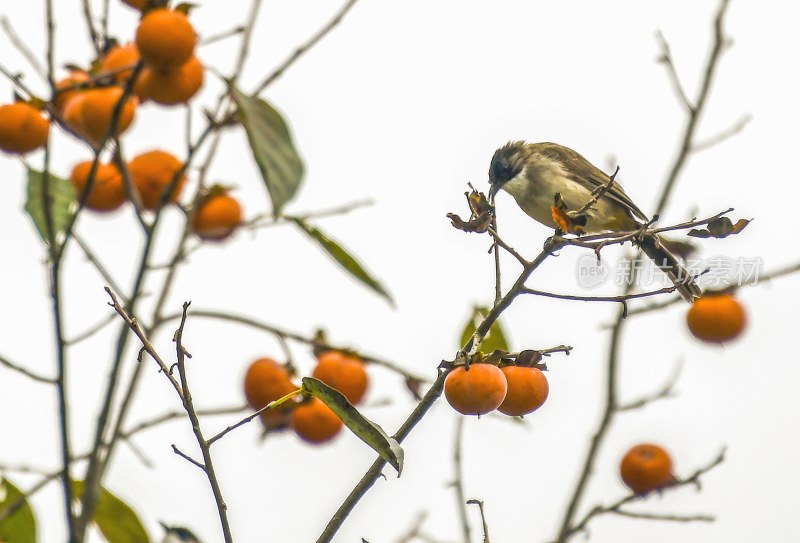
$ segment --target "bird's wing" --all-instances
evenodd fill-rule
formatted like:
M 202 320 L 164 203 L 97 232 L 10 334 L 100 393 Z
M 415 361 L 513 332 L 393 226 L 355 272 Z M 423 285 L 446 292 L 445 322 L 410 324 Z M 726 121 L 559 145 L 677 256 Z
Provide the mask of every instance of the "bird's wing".
M 609 181 L 610 177 L 574 150 L 555 143 L 537 143 L 538 152 L 563 164 L 569 172 L 573 173 L 574 180 L 592 191 L 605 186 Z M 626 207 L 639 219 L 643 221 L 649 221 L 646 216 L 625 193 L 621 186 L 615 181 L 610 188 L 604 195 Z

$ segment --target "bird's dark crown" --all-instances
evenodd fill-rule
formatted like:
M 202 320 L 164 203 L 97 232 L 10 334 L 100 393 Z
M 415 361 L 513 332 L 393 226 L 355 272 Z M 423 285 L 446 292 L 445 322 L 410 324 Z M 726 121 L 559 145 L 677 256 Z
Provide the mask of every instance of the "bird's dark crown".
M 507 182 L 512 179 L 522 171 L 525 162 L 524 151 L 526 144 L 522 141 L 513 141 L 496 150 L 492 158 L 489 171 L 489 180 L 492 188 L 492 192 L 496 192 Z

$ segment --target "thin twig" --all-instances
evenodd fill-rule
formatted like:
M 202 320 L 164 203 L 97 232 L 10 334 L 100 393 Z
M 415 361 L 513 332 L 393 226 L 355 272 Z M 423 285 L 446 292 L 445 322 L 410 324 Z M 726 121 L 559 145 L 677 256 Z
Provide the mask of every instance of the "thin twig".
M 496 230 L 495 231 L 491 226 L 488 231 L 492 237 L 494 242 L 494 245 L 502 248 L 510 254 L 524 267 L 530 264 L 521 254 L 503 240 L 500 237 Z
M 182 419 L 186 417 L 186 413 L 182 411 L 175 411 L 166 413 L 148 420 L 143 421 L 133 426 L 129 429 L 119 434 L 119 438 L 127 439 L 140 432 L 174 420 Z M 196 409 L 197 417 L 214 416 L 219 416 L 231 414 L 237 414 L 246 410 L 247 406 L 234 406 L 211 409 Z
M 110 272 L 100 260 L 94 252 L 83 240 L 77 233 L 73 233 L 73 237 L 87 259 L 95 268 L 107 284 L 116 292 L 123 292 L 119 285 L 113 277 Z
M 663 309 L 670 306 L 679 304 L 685 302 L 681 296 L 676 296 L 674 297 L 662 302 L 649 304 L 645 306 L 634 309 L 628 311 L 628 317 L 641 314 L 659 310 Z
M 426 542 L 430 542 L 434 541 L 421 532 L 422 526 L 428 515 L 428 513 L 422 510 L 415 518 L 408 532 L 398 538 L 395 543 L 413 543 L 421 540 Z
M 305 43 L 300 46 L 269 75 L 260 83 L 253 94 L 257 95 L 261 93 L 307 52 L 312 48 L 335 27 L 336 27 L 355 4 L 358 0 L 348 0 L 344 6 L 337 12 L 331 20 Z
M 8 518 L 17 511 L 21 507 L 27 503 L 28 497 L 37 493 L 49 483 L 63 476 L 64 470 L 62 469 L 44 477 L 26 492 L 10 503 L 0 507 L 0 522 Z
M 490 543 L 489 533 L 488 528 L 488 524 L 486 520 L 484 509 L 484 502 L 480 500 L 472 499 L 465 502 L 468 504 L 477 505 L 479 509 L 483 530 L 483 543 Z
M 579 216 L 583 214 L 596 204 L 599 199 L 609 190 L 614 186 L 616 177 L 620 170 L 619 166 L 616 166 L 615 171 L 609 176 L 609 180 L 601 187 L 597 190 L 594 191 L 592 197 L 580 208 L 574 212 L 574 215 Z
M 49 471 L 44 469 L 28 465 L 22 464 L 15 465 L 11 464 L 0 464 L 0 473 L 9 472 L 13 472 L 25 474 L 33 474 L 38 475 L 45 476 L 49 475 Z
M 320 342 L 315 337 L 308 337 L 267 324 L 252 318 L 222 311 L 208 310 L 193 310 L 188 314 L 192 317 L 212 318 L 246 325 L 269 333 L 278 337 L 313 346 L 317 346 L 327 350 L 352 350 L 343 347 Z M 425 383 L 427 379 L 414 375 L 393 362 L 358 352 L 358 356 L 365 362 L 383 367 L 399 374 L 406 378 L 417 380 Z M 171 314 L 163 317 L 163 321 L 170 321 L 179 318 L 180 314 Z
M 626 315 L 623 307 L 619 312 L 616 321 L 611 330 L 606 372 L 606 394 L 603 413 L 593 436 L 579 477 L 568 503 L 566 511 L 559 530 L 557 541 L 563 543 L 573 534 L 581 523 L 575 524 L 575 517 L 592 472 L 597 456 L 615 415 L 618 411 L 617 388 L 619 357 L 619 348 Z M 652 216 L 660 216 L 666 208 L 669 197 L 687 159 L 699 117 L 704 109 L 710 86 L 719 59 L 723 44 L 722 18 L 730 0 L 721 0 L 715 21 L 714 29 L 715 39 L 711 54 L 706 64 L 705 75 L 698 98 L 693 108 L 686 100 L 688 120 L 683 136 L 680 151 L 674 161 L 662 188 L 658 204 Z M 632 282 L 626 285 L 624 294 L 630 294 L 633 287 Z
M 103 4 L 102 8 L 100 26 L 101 26 L 102 36 L 105 42 L 109 34 L 109 18 L 110 4 L 110 0 L 103 0 Z
M 263 413 L 267 411 L 276 409 L 285 403 L 291 400 L 297 396 L 303 394 L 303 389 L 299 388 L 274 401 L 270 402 L 265 406 L 234 424 L 229 426 L 222 431 L 210 438 L 206 442 L 208 446 L 210 446 L 217 441 L 232 431 L 250 422 L 261 415 Z
M 674 396 L 673 391 L 681 372 L 682 366 L 678 364 L 669 380 L 658 390 L 652 394 L 644 396 L 638 399 L 618 406 L 617 411 L 620 412 L 638 409 L 650 404 L 658 400 L 670 398 Z
M 800 261 L 798 263 L 785 267 L 763 275 L 759 276 L 759 282 L 772 280 L 774 279 L 800 271 Z
M 97 55 L 102 54 L 102 44 L 95 26 L 94 19 L 91 10 L 90 0 L 82 0 L 83 13 L 90 39 Z
M 559 236 L 553 236 L 544 243 L 544 248 L 540 254 L 524 268 L 514 284 L 502 299 L 494 305 L 492 309 L 483 321 L 476 329 L 471 338 L 463 348 L 463 351 L 469 355 L 475 354 L 486 335 L 499 317 L 502 312 L 506 310 L 525 287 L 525 283 L 532 273 L 550 256 L 564 245 L 565 239 Z
M 606 232 L 578 237 L 563 238 L 562 244 L 587 248 L 598 250 L 610 245 L 619 244 L 644 236 L 659 234 L 664 232 L 688 229 L 706 225 L 711 222 L 724 216 L 733 211 L 733 207 L 702 219 L 692 218 L 691 220 L 659 228 L 648 227 L 633 231 Z
M 122 142 L 118 139 L 115 139 L 115 144 L 118 152 L 113 155 L 113 161 L 122 175 L 123 183 L 127 199 L 131 202 L 137 222 L 145 236 L 149 236 L 154 228 L 145 220 L 143 210 L 143 205 L 139 191 L 135 188 L 131 174 L 127 163 L 124 159 L 125 154 Z
M 759 281 L 740 285 L 740 287 L 748 286 L 758 286 L 766 284 L 770 281 L 788 275 L 793 274 L 800 271 L 800 263 L 796 263 L 769 273 L 757 276 Z M 675 297 L 663 302 L 650 304 L 629 311 L 627 316 L 631 316 L 649 313 L 674 305 L 681 303 L 682 297 Z
M 40 470 L 23 466 L 0 466 L 0 472 L 4 469 L 11 471 L 18 469 L 32 473 L 41 473 L 43 478 L 21 496 L 19 500 L 11 504 L 5 509 L 0 509 L 0 523 L 5 519 L 27 500 L 31 498 L 48 484 L 61 476 L 63 470 L 45 473 Z M 123 432 L 119 432 L 117 437 L 130 445 L 133 436 L 141 432 L 174 420 L 186 418 L 186 413 L 182 411 L 168 413 L 140 423 Z M 247 410 L 246 406 L 218 408 L 196 410 L 199 417 L 233 414 Z M 91 453 L 87 452 L 78 456 L 73 456 L 72 462 L 83 461 L 90 458 Z
M 674 515 L 660 516 L 649 515 L 645 516 L 640 513 L 630 513 L 620 508 L 624 505 L 640 500 L 642 496 L 632 493 L 608 505 L 598 505 L 593 508 L 565 534 L 565 538 L 557 541 L 565 541 L 575 534 L 585 530 L 590 520 L 601 515 L 611 513 L 627 516 L 637 515 L 638 518 L 651 518 L 661 520 L 687 521 L 694 520 L 706 520 L 706 516 L 702 518 L 690 517 L 679 517 Z M 660 493 L 672 489 L 691 485 L 698 486 L 702 476 L 722 463 L 724 459 L 725 450 L 723 449 L 710 463 L 698 469 L 685 479 L 677 479 L 659 490 Z
M 620 509 L 612 510 L 612 512 L 617 515 L 629 518 L 678 522 L 711 522 L 715 521 L 715 517 L 710 515 L 690 515 L 668 514 L 646 513 L 638 513 Z
M 143 449 L 136 444 L 132 439 L 126 439 L 125 443 L 131 451 L 144 466 L 151 469 L 155 467 L 155 463 L 150 458 Z
M 184 392 L 180 384 L 172 374 L 168 366 L 159 355 L 150 341 L 136 318 L 130 316 L 126 310 L 120 304 L 116 296 L 109 287 L 105 287 L 105 290 L 111 299 L 110 305 L 122 318 L 127 325 L 139 339 L 145 350 L 158 365 L 161 372 L 166 375 L 179 397 L 183 398 Z
M 277 217 L 270 213 L 256 216 L 242 225 L 245 229 L 257 229 L 291 223 L 296 220 L 303 220 L 316 219 L 342 215 L 346 214 L 357 209 L 374 205 L 374 200 L 370 199 L 363 199 L 328 208 L 324 208 L 319 210 L 306 212 L 298 215 L 282 215 Z
M 197 44 L 200 46 L 205 46 L 210 45 L 228 38 L 230 37 L 234 37 L 244 32 L 246 26 L 240 25 L 231 29 L 204 38 Z
M 387 462 L 378 457 L 336 511 L 319 537 L 316 543 L 327 543 L 331 541 L 340 527 L 360 500 L 381 476 L 382 469 Z M 425 415 L 441 395 L 445 379 L 448 373 L 447 371 L 440 371 L 437 378 L 413 411 L 395 435 L 395 439 L 400 442 L 407 436 Z
M 210 450 L 210 443 L 204 438 L 198 416 L 195 410 L 192 397 L 188 383 L 185 361 L 188 355 L 183 343 L 183 334 L 187 318 L 187 312 L 190 302 L 184 302 L 183 307 L 183 315 L 179 326 L 174 335 L 177 355 L 177 366 L 183 392 L 180 396 L 188 416 L 199 447 L 203 457 L 203 469 L 210 484 L 217 508 L 225 542 L 232 543 L 233 540 L 228 518 L 227 509 L 216 474 Z M 173 447 L 177 453 L 177 448 Z
M 684 98 L 687 116 L 687 122 L 677 156 L 664 184 L 664 189 L 654 211 L 653 216 L 662 215 L 665 209 L 674 184 L 677 180 L 692 150 L 693 142 L 700 116 L 705 107 L 713 79 L 726 43 L 723 27 L 724 17 L 729 4 L 729 0 L 721 0 L 714 21 L 714 38 L 712 48 L 708 59 L 698 95 L 693 106 Z M 675 69 L 668 56 L 665 63 L 671 71 Z
M 478 350 L 483 339 L 502 313 L 514 300 L 527 279 L 549 256 L 561 246 L 559 237 L 554 236 L 546 241 L 543 251 L 525 268 L 509 291 L 492 309 L 480 324 L 472 336 L 462 348 L 462 352 L 472 354 Z M 316 543 L 326 543 L 330 542 L 353 509 L 379 478 L 386 461 L 379 457 L 373 463 L 334 514 L 319 537 Z M 444 381 L 450 370 L 441 370 L 436 379 L 413 411 L 393 437 L 401 443 L 427 413 L 442 393 Z
M 495 287 L 494 304 L 498 303 L 502 297 L 502 283 L 500 254 L 499 253 L 500 240 L 498 232 L 498 225 L 496 216 L 493 212 L 489 232 L 493 239 L 491 250 L 493 252 L 495 273 Z M 504 249 L 514 255 L 524 267 L 527 261 L 506 245 Z
M 82 498 L 81 524 L 88 524 L 98 500 L 100 483 L 106 468 L 113 454 L 119 433 L 123 425 L 137 388 L 142 365 L 137 365 L 121 403 L 111 437 L 104 450 L 100 447 L 110 426 L 112 405 L 117 392 L 123 357 L 129 336 L 126 326 L 118 334 L 114 356 L 100 412 L 97 418 L 93 450 L 86 473 L 84 494 Z M 151 224 L 146 226 L 145 244 L 141 254 L 127 306 L 127 310 L 133 313 L 141 295 L 145 279 L 149 270 L 149 259 L 154 246 L 155 236 L 166 201 L 179 180 L 184 174 L 192 159 L 210 135 L 220 127 L 215 117 L 209 121 L 205 130 L 200 134 L 191 148 L 181 169 L 176 172 L 170 185 L 164 192 Z M 126 93 L 133 80 L 133 76 L 125 87 Z M 224 99 L 224 94 L 218 105 L 218 111 Z
M 245 23 L 242 35 L 241 45 L 238 57 L 233 73 L 229 78 L 233 83 L 242 74 L 245 62 L 249 55 L 248 55 L 252 34 L 258 15 L 261 6 L 262 0 L 253 0 L 251 4 L 251 8 Z
M 621 308 L 611 334 L 606 373 L 607 377 L 604 407 L 600 422 L 592 438 L 577 482 L 573 491 L 560 527 L 557 542 L 563 543 L 567 540 L 573 529 L 573 522 L 579 505 L 592 473 L 597 455 L 609 429 L 615 412 L 618 406 L 617 399 L 617 373 L 619 344 L 625 320 L 624 313 L 624 308 Z
M 92 337 L 93 336 L 109 324 L 115 321 L 116 318 L 112 313 L 99 321 L 82 332 L 73 337 L 66 340 L 65 341 L 67 345 L 74 345 Z
M 51 144 L 49 140 L 45 148 L 43 174 L 42 201 L 45 212 L 45 219 L 50 261 L 49 266 L 50 293 L 56 349 L 56 362 L 57 366 L 55 379 L 58 401 L 58 418 L 61 453 L 61 470 L 60 475 L 67 529 L 71 541 L 82 542 L 83 531 L 73 510 L 74 495 L 72 477 L 71 423 L 68 396 L 69 384 L 67 372 L 67 350 L 64 331 L 62 290 L 61 283 L 61 269 L 63 252 L 59 247 L 55 229 L 51 197 L 49 188 L 50 174 Z M 52 96 L 55 88 L 54 69 L 54 60 L 55 26 L 53 0 L 45 0 L 46 47 L 46 75 Z
M 520 293 L 565 300 L 591 302 L 612 302 L 623 303 L 628 300 L 655 296 L 673 292 L 679 288 L 675 285 L 651 291 L 639 293 L 634 293 L 612 296 L 587 296 L 560 294 L 543 291 L 527 288 L 521 289 Z
M 689 112 L 695 111 L 695 107 L 691 102 L 684 89 L 676 70 L 675 65 L 671 53 L 671 49 L 666 39 L 659 30 L 656 34 L 656 38 L 661 48 L 661 56 L 657 59 L 665 65 L 670 81 L 675 92 L 684 108 Z
M 0 26 L 6 34 L 12 44 L 28 62 L 36 73 L 44 80 L 47 81 L 47 73 L 45 69 L 41 64 L 33 52 L 15 31 L 8 16 L 4 15 L 0 17 Z
M 55 384 L 56 379 L 38 374 L 28 369 L 21 365 L 15 363 L 1 355 L 0 356 L 0 364 L 1 364 L 33 380 L 44 383 L 51 384 Z
M 463 543 L 471 543 L 471 533 L 464 492 L 463 483 L 462 451 L 464 422 L 466 417 L 458 416 L 456 419 L 456 425 L 453 456 L 453 462 L 455 474 L 455 478 L 453 484 L 456 496 L 457 506 L 462 531 Z
M 196 460 L 187 454 L 183 452 L 174 444 L 172 444 L 171 447 L 173 449 L 174 453 L 183 458 L 192 464 L 204 471 L 206 470 L 206 467 L 200 462 Z
M 693 152 L 698 152 L 714 146 L 740 133 L 749 123 L 752 119 L 751 115 L 747 114 L 734 124 L 728 128 L 702 141 L 694 143 L 691 150 Z

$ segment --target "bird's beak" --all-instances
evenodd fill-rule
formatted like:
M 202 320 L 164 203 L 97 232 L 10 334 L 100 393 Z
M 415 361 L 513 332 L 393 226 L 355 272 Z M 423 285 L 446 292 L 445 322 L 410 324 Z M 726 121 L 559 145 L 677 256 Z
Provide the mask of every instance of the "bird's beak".
M 489 202 L 493 204 L 495 195 L 496 195 L 498 189 L 496 184 L 491 184 L 490 187 L 489 194 L 488 198 Z

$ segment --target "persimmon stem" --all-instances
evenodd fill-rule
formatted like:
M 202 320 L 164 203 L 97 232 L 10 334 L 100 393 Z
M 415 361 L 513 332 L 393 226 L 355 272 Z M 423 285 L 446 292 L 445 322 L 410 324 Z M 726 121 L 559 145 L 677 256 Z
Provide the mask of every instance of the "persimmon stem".
M 276 409 L 293 398 L 304 393 L 304 389 L 299 388 L 276 400 L 271 402 L 264 407 L 227 428 L 216 435 L 208 439 L 206 442 L 209 446 L 223 437 L 228 433 L 243 425 L 248 423 L 263 413 L 272 410 Z

